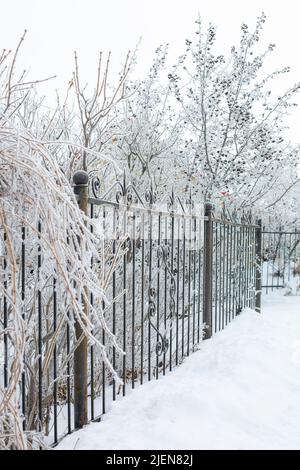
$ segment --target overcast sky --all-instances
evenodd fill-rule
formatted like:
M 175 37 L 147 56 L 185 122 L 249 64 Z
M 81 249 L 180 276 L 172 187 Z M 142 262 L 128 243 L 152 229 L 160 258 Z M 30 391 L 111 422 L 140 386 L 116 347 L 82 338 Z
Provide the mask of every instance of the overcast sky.
M 73 65 L 73 50 L 77 50 L 87 78 L 91 77 L 95 70 L 98 51 L 112 51 L 113 70 L 117 70 L 128 50 L 134 48 L 141 36 L 142 40 L 139 55 L 139 64 L 137 72 L 141 73 L 148 68 L 155 49 L 161 43 L 170 43 L 170 52 L 171 60 L 183 51 L 185 38 L 193 37 L 195 19 L 199 13 L 206 24 L 211 22 L 217 26 L 218 39 L 221 47 L 227 49 L 238 40 L 240 33 L 240 25 L 243 20 L 251 26 L 262 11 L 268 16 L 263 36 L 263 43 L 273 42 L 277 46 L 272 58 L 267 65 L 270 69 L 290 65 L 293 72 L 284 78 L 286 86 L 300 80 L 300 32 L 299 23 L 300 3 L 295 0 L 174 0 L 8 0 L 1 0 L 1 11 L 0 48 L 14 48 L 24 29 L 28 29 L 28 35 L 21 54 L 19 65 L 30 69 L 30 77 L 39 78 L 55 74 L 59 77 L 51 84 L 51 88 L 64 89 L 71 77 Z M 300 141 L 297 137 L 300 110 L 296 110 L 291 121 L 293 137 Z

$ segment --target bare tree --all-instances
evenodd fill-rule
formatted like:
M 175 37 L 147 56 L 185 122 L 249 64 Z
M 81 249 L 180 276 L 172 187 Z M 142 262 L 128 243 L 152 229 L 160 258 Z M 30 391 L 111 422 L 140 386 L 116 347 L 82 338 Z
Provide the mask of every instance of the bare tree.
M 77 54 L 75 51 L 75 70 L 73 73 L 73 80 L 70 84 L 74 85 L 80 119 L 80 133 L 78 137 L 82 145 L 87 148 L 96 150 L 100 153 L 104 142 L 107 137 L 106 132 L 110 126 L 114 117 L 112 113 L 118 103 L 126 99 L 125 88 L 125 83 L 133 62 L 133 56 L 128 52 L 123 68 L 120 74 L 119 79 L 115 87 L 111 88 L 109 84 L 109 76 L 111 55 L 110 51 L 105 61 L 102 52 L 100 52 L 97 70 L 96 83 L 93 92 L 88 96 L 87 85 L 81 85 L 80 76 L 79 63 Z M 88 162 L 86 152 L 82 153 L 82 169 L 87 170 L 95 164 L 95 158 Z

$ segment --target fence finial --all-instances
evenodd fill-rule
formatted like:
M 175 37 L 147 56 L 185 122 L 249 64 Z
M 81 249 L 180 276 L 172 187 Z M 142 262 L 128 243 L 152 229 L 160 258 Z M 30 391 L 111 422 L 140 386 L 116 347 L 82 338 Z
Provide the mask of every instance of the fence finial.
M 82 170 L 78 170 L 80 171 L 76 171 L 73 176 L 73 182 L 75 186 L 80 186 L 87 185 L 88 183 L 89 177 L 87 172 Z
M 206 202 L 205 205 L 205 213 L 214 211 L 214 205 L 212 203 L 208 202 Z

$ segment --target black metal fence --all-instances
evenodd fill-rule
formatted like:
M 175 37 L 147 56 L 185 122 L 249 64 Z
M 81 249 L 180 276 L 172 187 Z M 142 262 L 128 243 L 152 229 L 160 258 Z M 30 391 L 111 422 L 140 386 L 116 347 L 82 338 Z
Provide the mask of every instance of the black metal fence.
M 125 176 L 122 181 L 117 181 L 106 194 L 100 196 L 97 178 L 90 181 L 91 192 L 88 201 L 88 213 L 104 234 L 105 263 L 96 269 L 111 271 L 117 251 L 123 250 L 121 260 L 107 278 L 106 298 L 103 302 L 106 321 L 126 355 L 118 354 L 114 346 L 107 345 L 107 353 L 113 367 L 124 383 L 119 386 L 114 375 L 107 370 L 101 356 L 87 343 L 74 351 L 75 338 L 78 333 L 69 322 L 61 323 L 65 314 L 60 308 L 60 297 L 65 294 L 60 291 L 59 278 L 49 280 L 47 286 L 39 287 L 34 311 L 30 313 L 36 323 L 36 341 L 31 344 L 30 352 L 35 359 L 24 358 L 24 371 L 20 385 L 20 405 L 24 418 L 24 429 L 44 431 L 47 444 L 56 444 L 62 436 L 73 431 L 80 422 L 99 420 L 115 401 L 126 395 L 128 388 L 134 388 L 165 374 L 199 348 L 201 341 L 224 328 L 246 307 L 260 309 L 260 226 L 249 215 L 241 218 L 226 213 L 216 214 L 211 205 L 195 206 L 191 194 L 184 200 L 174 193 L 158 204 L 151 188 L 142 196 L 134 185 L 127 183 Z M 22 239 L 20 257 L 20 288 L 25 311 L 26 298 L 30 294 L 30 278 L 32 270 L 40 268 L 43 255 L 38 247 L 29 253 L 26 243 L 26 227 L 19 227 Z M 8 387 L 14 351 L 10 347 L 8 332 L 1 337 L 1 367 L 4 387 Z M 10 317 L 5 296 L 1 301 L 1 320 L 5 329 L 9 327 Z M 103 328 L 92 332 L 105 346 L 107 337 Z M 47 338 L 58 335 L 54 349 L 49 350 Z M 78 390 L 78 370 L 87 376 L 81 382 Z M 5 273 L 5 247 L 2 260 Z M 6 234 L 2 234 L 4 248 Z M 9 279 L 4 277 L 3 282 L 8 283 Z M 44 229 L 41 223 L 38 230 Z
M 213 319 L 212 323 L 214 332 L 221 330 L 246 307 L 260 309 L 260 300 L 259 289 L 260 275 L 259 268 L 260 264 L 259 249 L 257 245 L 257 235 L 260 231 L 260 226 L 252 220 L 251 216 L 244 217 L 239 221 L 229 218 L 213 218 L 213 232 L 214 240 L 213 245 L 214 249 L 213 258 Z
M 295 226 L 295 229 L 286 231 L 281 227 L 275 229 L 273 228 L 263 227 L 262 234 L 262 260 L 263 280 L 262 287 L 266 293 L 285 287 L 290 288 L 291 291 L 300 292 L 300 232 Z
M 115 255 L 117 243 L 121 235 L 125 236 L 124 246 L 126 250 L 122 260 L 112 274 L 112 279 L 106 294 L 108 301 L 106 311 L 106 320 L 126 354 L 125 356 L 118 355 L 114 348 L 108 351 L 110 361 L 123 381 L 123 386 L 117 390 L 115 380 L 102 368 L 100 375 L 91 349 L 90 358 L 90 418 L 95 419 L 95 401 L 101 396 L 101 403 L 97 410 L 97 414 L 104 414 L 111 401 L 125 395 L 128 387 L 134 388 L 146 381 L 152 380 L 181 363 L 183 359 L 197 349 L 203 335 L 203 227 L 205 219 L 203 211 L 196 211 L 190 198 L 184 202 L 174 194 L 158 205 L 151 189 L 142 197 L 137 189 L 125 179 L 116 183 L 106 194 L 100 197 L 95 190 L 97 183 L 93 181 L 94 197 L 89 199 L 90 217 L 98 222 L 105 236 L 105 249 Z M 99 331 L 100 338 L 105 344 L 105 335 Z

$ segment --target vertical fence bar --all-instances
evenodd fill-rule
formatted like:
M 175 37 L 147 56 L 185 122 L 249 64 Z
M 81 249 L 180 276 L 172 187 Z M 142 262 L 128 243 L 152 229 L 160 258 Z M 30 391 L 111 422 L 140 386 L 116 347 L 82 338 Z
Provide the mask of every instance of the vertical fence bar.
M 158 229 L 157 238 L 157 284 L 156 307 L 156 326 L 157 330 L 156 335 L 156 342 L 159 343 L 160 339 L 159 335 L 160 325 L 160 312 L 161 302 L 160 304 L 161 296 L 161 281 L 160 277 L 161 261 L 161 256 L 158 255 L 161 245 L 162 230 L 162 226 L 163 222 L 161 214 L 158 214 L 157 224 L 158 224 L 157 231 Z M 159 371 L 160 358 L 159 354 L 156 354 L 156 370 L 155 368 L 156 379 L 158 379 Z M 165 354 L 164 357 L 164 362 L 163 367 L 165 367 Z M 162 295 L 162 301 L 164 298 L 162 293 Z M 166 296 L 166 291 L 165 294 Z M 165 312 L 166 314 L 166 309 Z
M 26 275 L 25 270 L 25 228 L 26 227 L 22 226 L 21 233 L 22 238 L 21 253 L 21 290 L 22 312 L 22 319 L 25 320 L 25 279 Z M 22 409 L 23 421 L 22 426 L 24 431 L 26 427 L 25 415 L 26 417 L 26 405 L 25 374 L 25 370 L 23 370 L 22 373 L 21 393 L 22 397 Z
M 229 285 L 229 228 L 230 228 L 228 224 L 226 227 L 226 326 L 230 320 L 229 314 L 230 316 L 229 305 L 230 298 Z
M 67 363 L 67 427 L 69 435 L 72 431 L 71 412 L 71 376 L 70 378 L 71 370 L 71 365 L 69 360 Z M 70 313 L 68 310 L 67 314 L 68 320 L 66 328 L 66 347 L 67 357 L 69 357 L 70 351 L 70 327 L 69 323 Z
M 168 293 L 167 289 L 168 285 L 168 277 L 167 262 L 166 260 L 164 271 L 164 313 L 163 317 L 164 327 L 164 335 L 166 334 L 167 324 L 167 297 Z M 164 232 L 164 249 L 168 251 L 168 219 L 169 218 L 165 217 Z M 163 356 L 163 375 L 165 375 L 166 369 L 166 350 L 164 347 Z
M 182 329 L 181 333 L 182 339 L 182 361 L 184 357 L 184 348 L 185 328 L 185 324 L 184 320 L 185 316 L 185 261 L 186 241 L 186 234 L 185 219 L 183 215 L 183 262 L 182 283 L 182 320 L 181 325 Z
M 7 237 L 5 231 L 4 234 L 4 245 L 5 247 L 3 264 L 4 272 L 4 284 L 3 282 L 4 288 L 3 311 L 3 324 L 4 330 L 6 330 L 8 325 L 8 316 L 7 293 L 7 285 L 8 287 L 7 278 L 7 262 L 6 257 L 7 253 L 6 248 L 6 239 Z M 4 377 L 4 387 L 7 388 L 8 384 L 8 336 L 6 332 L 4 335 L 4 369 L 3 373 Z
M 188 357 L 190 353 L 190 336 L 191 308 L 191 253 L 191 218 L 189 219 L 188 244 L 188 311 L 187 309 L 188 315 L 187 336 L 187 351 L 186 353 Z
M 215 223 L 215 263 L 214 278 L 215 276 L 214 283 L 215 283 L 214 290 L 214 308 L 215 312 L 214 327 L 214 332 L 216 333 L 218 329 L 218 277 L 218 248 L 219 244 L 218 233 L 218 225 L 219 224 Z
M 157 330 L 156 335 L 156 342 L 158 343 L 160 339 L 159 337 L 160 317 L 160 286 L 161 282 L 160 279 L 161 257 L 157 255 L 157 286 L 156 307 L 156 326 Z M 158 218 L 157 221 L 158 225 L 157 230 L 158 230 L 157 237 L 157 254 L 159 253 L 159 251 L 161 243 L 161 227 L 162 223 L 161 218 L 161 214 L 158 214 Z M 156 379 L 158 379 L 159 371 L 159 365 L 160 361 L 159 356 L 160 355 L 156 354 L 156 366 L 155 373 Z
M 251 234 L 251 238 L 252 248 L 251 253 L 252 273 L 252 291 L 253 289 L 251 304 L 251 308 L 254 309 L 255 309 L 255 229 L 256 228 L 252 227 Z M 262 260 L 263 262 L 263 257 Z M 263 268 L 263 263 L 262 266 Z
M 284 233 L 284 241 L 283 256 L 284 260 L 283 258 L 283 285 L 285 284 L 285 280 L 286 266 L 287 262 L 286 257 L 286 248 L 287 244 L 286 239 L 286 233 Z M 289 260 L 288 261 L 289 263 Z
M 148 301 L 148 381 L 152 380 L 151 379 L 151 320 L 150 315 L 151 317 L 150 306 L 150 301 L 153 296 L 152 281 L 152 226 L 153 222 L 152 217 L 152 213 L 150 210 L 149 215 L 149 229 L 148 233 L 149 255 L 149 278 Z M 150 209 L 152 209 L 152 204 L 150 204 Z
M 232 237 L 233 231 L 233 227 L 231 224 L 230 229 L 230 238 L 229 236 L 230 241 L 229 246 L 230 246 L 229 251 L 229 322 L 231 321 L 233 317 L 232 308 L 233 293 L 232 288 L 232 246 L 233 235 Z
M 261 283 L 262 273 L 262 221 L 258 220 L 257 224 L 258 226 L 256 229 L 256 245 L 255 243 L 256 249 L 255 257 L 256 259 L 256 271 L 255 294 L 255 308 L 256 312 L 260 312 L 261 310 L 261 289 L 262 281 Z
M 197 316 L 197 342 L 199 345 L 200 339 L 200 332 L 201 334 L 201 341 L 202 339 L 202 332 L 201 311 L 201 288 L 202 284 L 201 271 L 202 273 L 201 265 L 201 261 L 202 239 L 202 225 L 201 220 L 199 220 L 198 231 L 198 246 L 197 250 L 198 254 L 198 295 Z
M 272 270 L 272 285 L 271 287 L 273 293 L 274 285 L 274 277 L 276 270 L 275 270 L 276 252 L 276 234 L 274 231 L 272 238 L 273 239 L 272 246 L 273 247 L 272 252 L 273 263 Z
M 88 351 L 87 340 L 85 336 L 75 350 L 74 355 L 74 424 L 75 428 L 80 428 L 88 422 L 87 388 Z M 78 171 L 73 175 L 74 192 L 77 197 L 79 208 L 87 215 L 88 197 L 88 174 L 83 171 Z M 82 328 L 77 321 L 75 324 L 75 332 L 76 340 L 79 340 L 83 333 Z M 87 314 L 87 306 L 86 301 L 82 298 L 84 314 Z
M 177 222 L 177 282 L 176 303 L 176 340 L 175 338 L 176 344 L 176 355 L 175 362 L 177 366 L 178 364 L 179 342 L 179 305 L 180 297 L 179 293 L 180 267 L 180 238 L 181 234 L 180 230 L 181 224 L 181 219 L 178 219 Z
M 131 355 L 131 363 L 132 375 L 131 380 L 132 390 L 135 386 L 135 327 L 136 329 L 135 322 L 135 314 L 136 292 L 136 278 L 135 280 L 136 272 L 136 232 L 136 226 L 135 228 L 137 214 L 133 210 L 132 217 L 132 308 L 131 339 L 132 344 Z
M 218 303 L 218 331 L 222 330 L 221 329 L 222 321 L 222 303 L 223 299 L 222 286 L 222 260 L 224 256 L 223 250 L 222 235 L 222 224 L 218 222 L 219 232 L 219 255 L 218 270 L 219 274 L 218 289 L 218 294 L 219 298 Z
M 241 228 L 242 234 L 242 253 L 241 264 L 242 282 L 241 289 L 242 287 L 241 294 L 241 311 L 245 306 L 245 301 L 246 281 L 246 255 L 245 234 L 245 227 L 244 222 L 245 224 L 244 217 L 243 218 L 243 224 Z
M 241 265 L 243 252 L 242 243 L 242 227 L 240 226 L 237 233 L 238 237 L 238 286 L 238 303 L 237 314 L 240 314 L 242 310 L 241 291 L 242 270 L 242 269 Z
M 249 238 L 248 236 L 249 228 L 246 224 L 245 229 L 245 300 L 244 307 L 248 307 L 249 291 L 249 269 L 248 271 L 249 263 L 249 258 L 248 260 L 249 254 Z
M 105 363 L 106 362 L 102 361 L 102 413 L 105 414 L 106 412 L 106 368 Z M 104 205 L 103 208 L 103 215 L 102 219 L 103 223 L 102 225 L 104 235 L 106 232 L 106 209 Z M 105 334 L 105 330 L 103 327 L 102 332 L 102 343 L 105 348 L 106 337 Z M 103 312 L 105 309 L 105 302 L 103 299 L 102 304 Z
M 289 260 L 290 258 L 290 254 L 292 246 L 292 236 L 290 232 L 289 237 Z M 288 277 L 288 281 L 290 281 L 291 275 L 291 264 L 289 261 Z
M 125 253 L 123 257 L 123 292 L 124 290 L 123 297 L 123 323 L 122 327 L 123 331 L 123 351 L 127 354 L 127 289 L 126 291 L 127 285 L 127 253 Z M 126 355 L 124 353 L 122 362 L 123 385 L 122 390 L 123 396 L 127 395 L 126 394 L 126 377 L 127 373 L 126 366 Z M 125 234 L 127 231 L 127 211 L 124 211 L 123 230 Z M 130 240 L 126 240 L 129 244 L 130 247 Z
M 278 265 L 277 274 L 277 285 L 276 287 L 278 288 L 280 284 L 280 279 L 282 275 L 281 268 L 281 257 L 282 233 L 282 228 L 280 224 L 279 229 L 277 248 L 276 253 L 277 251 L 277 267 Z
M 267 286 L 266 290 L 266 294 L 268 294 L 269 286 L 269 266 L 271 258 L 271 249 L 270 238 L 270 234 L 268 231 L 267 236 L 267 245 L 268 249 L 267 258 L 267 263 L 266 282 Z M 269 222 L 269 227 L 270 225 L 270 220 Z
M 209 203 L 205 203 L 205 215 L 208 219 L 204 221 L 204 282 L 203 305 L 203 319 L 206 326 L 205 331 L 204 339 L 209 339 L 212 335 L 212 280 L 213 258 L 213 223 L 212 219 L 213 205 Z
M 264 274 L 265 266 L 264 262 L 266 261 L 268 264 L 268 255 L 266 249 L 266 244 L 265 239 L 266 241 L 266 235 L 264 231 L 265 229 L 263 225 L 262 227 L 262 276 L 264 288 L 266 288 L 267 284 L 268 284 L 267 279 L 265 283 Z M 255 293 L 256 273 L 256 228 L 254 231 L 254 309 L 255 307 L 255 301 L 256 297 Z
M 195 338 L 196 308 L 196 219 L 193 218 L 193 333 L 192 337 L 193 353 L 195 349 Z
M 172 365 L 173 343 L 173 316 L 175 313 L 175 301 L 174 297 L 172 297 L 171 299 L 170 297 L 170 302 L 169 306 L 173 305 L 172 306 L 172 310 L 170 307 L 170 326 L 169 347 L 169 370 L 172 371 Z M 170 215 L 171 219 L 171 267 L 170 265 L 172 276 L 174 275 L 173 264 L 174 266 L 174 236 L 175 224 L 173 212 L 171 211 Z M 170 277 L 170 282 L 171 284 L 172 280 Z M 173 296 L 174 296 L 175 292 L 174 291 Z
M 91 345 L 90 350 L 90 402 L 91 420 L 94 420 L 95 416 L 94 409 L 94 400 L 95 396 L 94 391 L 94 347 L 95 346 Z M 94 217 L 94 205 L 90 203 L 90 218 L 93 219 Z M 90 301 L 92 307 L 93 305 L 93 292 L 91 292 L 90 295 Z M 93 257 L 91 260 L 91 268 L 93 265 Z M 91 226 L 91 233 L 93 233 L 93 226 Z
M 53 386 L 53 408 L 54 430 L 54 443 L 56 443 L 58 439 L 58 435 L 57 404 L 57 347 L 55 343 L 53 354 L 53 379 L 54 383 Z M 57 328 L 57 281 L 55 276 L 53 282 L 53 331 L 55 335 Z

